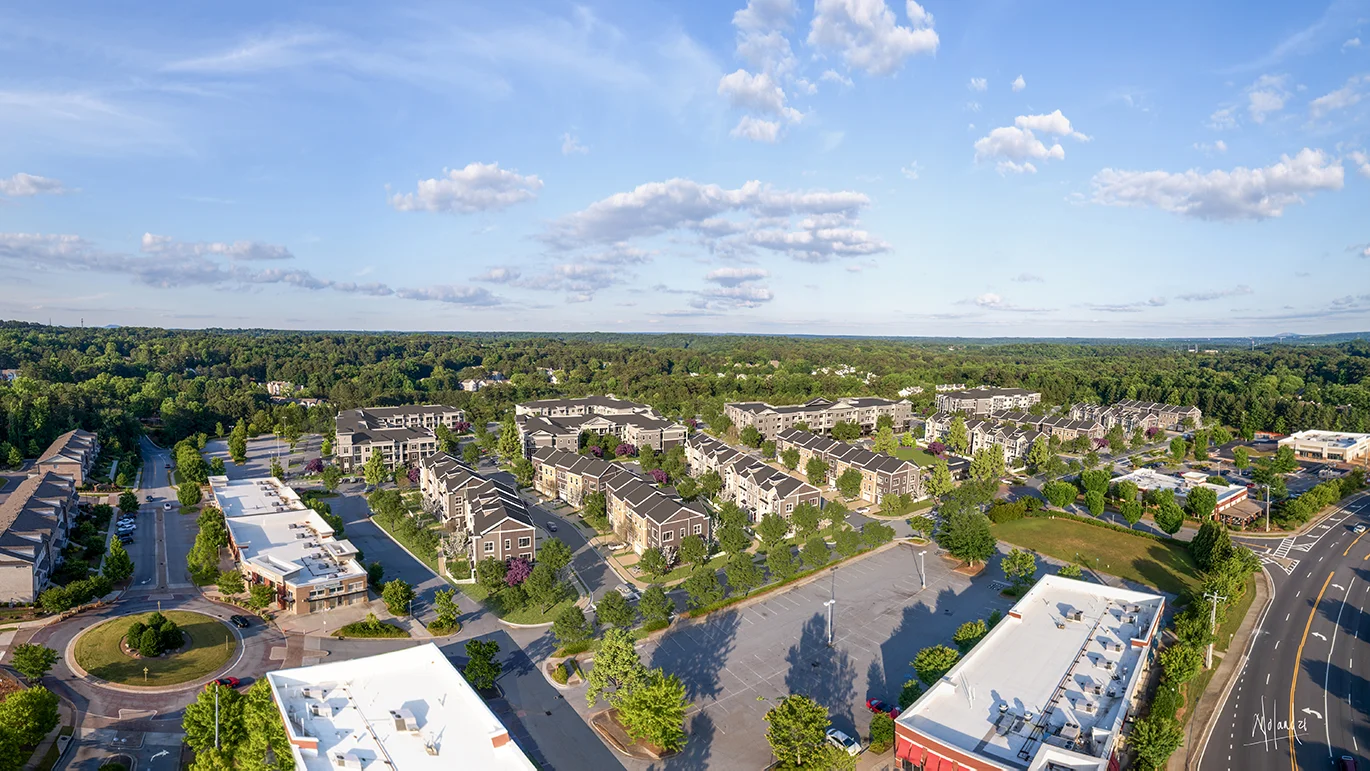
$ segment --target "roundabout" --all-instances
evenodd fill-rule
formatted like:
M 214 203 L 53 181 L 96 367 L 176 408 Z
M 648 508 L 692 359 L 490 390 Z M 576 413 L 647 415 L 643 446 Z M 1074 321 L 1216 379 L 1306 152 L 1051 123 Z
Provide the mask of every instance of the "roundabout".
M 73 658 L 78 667 L 91 677 L 104 682 L 131 687 L 158 688 L 208 680 L 227 665 L 239 648 L 237 637 L 229 626 L 217 618 L 197 612 L 184 610 L 167 610 L 162 615 L 180 627 L 181 644 L 160 655 L 143 657 L 124 643 L 128 632 L 135 623 L 147 624 L 157 611 L 121 615 L 83 630 L 73 641 Z

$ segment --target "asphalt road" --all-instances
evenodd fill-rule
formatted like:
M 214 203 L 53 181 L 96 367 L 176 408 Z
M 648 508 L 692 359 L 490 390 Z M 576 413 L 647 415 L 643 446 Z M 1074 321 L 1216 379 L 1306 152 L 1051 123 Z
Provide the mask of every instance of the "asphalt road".
M 1351 529 L 1358 523 L 1370 524 L 1370 495 L 1360 495 L 1306 536 L 1254 543 L 1274 582 L 1274 598 L 1254 637 L 1247 660 L 1218 716 L 1199 762 L 1199 771 L 1237 771 L 1241 769 L 1329 769 L 1344 755 L 1355 757 L 1362 768 L 1370 767 L 1370 682 L 1360 673 L 1370 668 L 1370 617 L 1364 611 L 1370 604 L 1370 537 L 1357 536 Z
M 175 488 L 171 486 L 167 466 L 171 459 L 170 451 L 154 445 L 144 437 L 141 441 L 144 466 L 138 494 L 141 503 L 133 542 L 126 545 L 135 565 L 132 587 L 134 591 L 173 588 L 187 588 L 192 586 L 185 559 L 193 545 L 198 528 L 193 514 L 181 515 Z M 169 512 L 164 507 L 168 502 L 172 507 Z

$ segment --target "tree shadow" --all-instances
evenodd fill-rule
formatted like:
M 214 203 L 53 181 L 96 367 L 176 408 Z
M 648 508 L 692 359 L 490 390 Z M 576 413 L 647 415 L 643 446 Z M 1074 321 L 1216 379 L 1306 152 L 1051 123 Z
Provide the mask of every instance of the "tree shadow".
M 827 647 L 827 622 L 823 613 L 816 613 L 803 625 L 798 642 L 790 648 L 786 656 L 789 669 L 784 679 L 788 693 L 806 695 L 827 709 L 834 725 L 849 733 L 856 732 L 852 704 L 855 697 L 855 684 L 857 673 L 849 655 L 843 649 Z
M 709 761 L 712 751 L 712 742 L 718 732 L 712 718 L 706 711 L 700 710 L 686 720 L 686 745 L 680 753 L 648 766 L 652 771 L 659 769 L 703 769 L 709 767 Z
M 956 605 L 956 594 L 949 587 L 903 608 L 899 624 L 879 648 L 883 668 L 881 678 L 886 685 L 885 690 L 868 694 L 891 703 L 897 703 L 899 692 L 907 681 L 915 678 L 912 662 L 918 651 L 925 647 L 939 644 L 952 645 L 952 635 L 959 624 L 975 619 L 956 615 L 948 615 L 945 611 Z
M 686 689 L 686 695 L 690 702 L 705 698 L 716 699 L 721 692 L 720 674 L 729 656 L 735 647 L 735 639 L 741 623 L 741 613 L 733 609 L 709 614 L 702 623 L 673 625 L 659 641 L 647 666 L 651 668 L 659 667 L 680 678 Z

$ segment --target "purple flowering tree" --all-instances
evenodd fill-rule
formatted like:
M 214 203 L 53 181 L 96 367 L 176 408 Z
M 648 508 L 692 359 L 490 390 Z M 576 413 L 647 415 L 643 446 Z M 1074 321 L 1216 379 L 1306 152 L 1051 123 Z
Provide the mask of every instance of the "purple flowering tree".
M 699 421 L 693 418 L 689 418 L 685 422 L 687 426 L 692 429 L 698 429 L 699 425 Z
M 651 477 L 656 483 L 665 485 L 669 481 L 669 477 L 667 473 L 661 469 L 652 469 L 649 473 Z
M 615 455 L 619 457 L 630 456 L 637 456 L 637 450 L 634 445 L 627 443 L 619 443 L 615 450 Z
M 515 557 L 508 560 L 506 564 L 506 568 L 505 581 L 508 586 L 516 586 L 522 584 L 532 572 L 532 564 L 528 559 L 521 557 Z
M 935 456 L 942 457 L 945 453 L 947 448 L 941 441 L 934 441 L 928 444 L 928 451 Z
M 419 480 L 420 476 L 420 470 L 416 467 L 409 469 L 407 476 L 410 482 L 417 484 Z
M 1152 439 L 1161 431 L 1157 426 L 1152 426 L 1147 428 L 1145 434 L 1148 439 Z
M 323 469 L 323 463 L 321 458 L 313 458 L 305 466 L 304 471 L 309 474 L 313 474 L 322 473 Z
M 453 424 L 453 432 L 459 434 L 468 433 L 471 429 L 471 423 L 464 421 L 458 421 Z
M 590 452 L 594 457 L 599 458 L 603 458 L 603 449 L 598 445 L 590 445 L 589 448 Z
M 1110 442 L 1105 438 L 1093 438 L 1093 445 L 1095 449 L 1103 449 L 1108 447 Z

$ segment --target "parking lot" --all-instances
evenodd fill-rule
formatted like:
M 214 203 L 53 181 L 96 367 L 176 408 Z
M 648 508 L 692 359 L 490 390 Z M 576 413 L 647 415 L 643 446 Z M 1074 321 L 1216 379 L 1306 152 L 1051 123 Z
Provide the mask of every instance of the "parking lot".
M 864 705 L 868 696 L 894 703 L 904 682 L 914 676 L 910 662 L 921 648 L 940 643 L 950 645 L 956 626 L 1013 605 L 991 584 L 1002 577 L 997 558 L 989 569 L 973 580 L 951 571 L 951 564 L 929 548 L 925 558 L 928 586 L 922 590 L 916 548 L 900 544 L 857 562 L 832 569 L 813 582 L 738 609 L 717 612 L 698 624 L 682 624 L 639 650 L 644 663 L 681 677 L 693 705 L 686 750 L 657 767 L 698 768 L 714 763 L 739 768 L 763 768 L 772 760 L 765 737 L 764 713 L 789 692 L 808 695 L 829 709 L 834 726 L 865 739 L 871 718 Z M 827 648 L 827 601 L 833 598 L 833 647 Z M 626 761 L 630 768 L 649 768 L 648 764 Z

